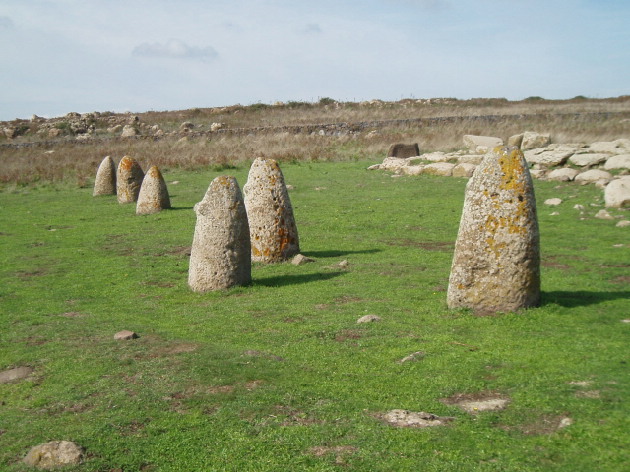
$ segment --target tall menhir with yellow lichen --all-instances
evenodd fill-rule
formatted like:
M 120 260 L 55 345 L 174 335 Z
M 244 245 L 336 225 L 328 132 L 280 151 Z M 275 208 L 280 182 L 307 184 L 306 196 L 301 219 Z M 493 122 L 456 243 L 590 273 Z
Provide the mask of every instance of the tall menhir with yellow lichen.
M 299 239 L 292 206 L 282 172 L 274 159 L 257 158 L 253 162 L 248 175 L 248 179 L 244 187 L 244 199 L 249 222 L 252 253 L 252 260 L 256 262 L 281 262 L 299 253 Z
M 497 147 L 486 155 L 467 185 L 463 210 L 452 265 L 447 296 L 448 308 L 469 308 L 480 314 L 515 311 L 519 309 L 537 306 L 540 302 L 540 254 L 539 233 L 533 183 L 522 151 L 512 147 Z

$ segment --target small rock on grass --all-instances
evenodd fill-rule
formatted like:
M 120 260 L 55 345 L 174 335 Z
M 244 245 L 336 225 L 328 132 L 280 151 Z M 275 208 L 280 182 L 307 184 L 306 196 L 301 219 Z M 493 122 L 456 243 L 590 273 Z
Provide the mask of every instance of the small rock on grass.
M 553 206 L 557 206 L 561 204 L 562 203 L 562 199 L 558 198 L 552 198 L 544 201 L 545 206 L 546 205 Z
M 621 220 L 614 226 L 619 227 L 629 227 L 630 225 L 630 220 Z
M 30 367 L 26 367 L 18 367 L 0 372 L 0 384 L 9 383 L 15 381 L 26 379 L 28 377 L 33 373 L 34 369 Z
M 365 323 L 376 322 L 381 321 L 381 317 L 372 314 L 370 315 L 366 315 L 362 317 L 357 320 L 357 323 Z
M 67 465 L 79 464 L 83 456 L 83 448 L 75 443 L 68 441 L 52 441 L 34 446 L 28 453 L 23 460 L 27 465 L 41 469 L 50 469 Z
M 391 425 L 399 427 L 408 427 L 419 428 L 439 426 L 445 426 L 455 419 L 452 417 L 441 417 L 430 413 L 422 412 L 415 412 L 399 409 L 394 409 L 380 416 L 383 420 Z
M 123 330 L 118 332 L 114 335 L 114 339 L 117 340 L 126 340 L 135 339 L 139 337 L 138 334 L 132 331 L 127 330 Z
M 301 254 L 297 254 L 292 260 L 291 262 L 292 264 L 297 266 L 302 265 L 309 263 L 315 262 L 315 260 L 311 258 L 305 256 Z
M 421 351 L 417 351 L 405 357 L 399 361 L 397 362 L 399 363 L 403 363 L 420 360 L 421 359 L 425 356 L 425 353 Z

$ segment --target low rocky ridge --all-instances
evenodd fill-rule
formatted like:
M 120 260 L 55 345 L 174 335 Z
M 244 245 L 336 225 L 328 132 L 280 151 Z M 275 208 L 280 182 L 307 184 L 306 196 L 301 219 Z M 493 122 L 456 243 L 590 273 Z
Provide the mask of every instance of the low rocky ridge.
M 552 143 L 549 134 L 527 132 L 508 138 L 508 145 L 520 147 L 530 168 L 530 174 L 534 179 L 566 182 L 573 181 L 583 184 L 594 184 L 605 190 L 606 206 L 619 208 L 630 207 L 630 139 L 619 139 L 608 142 L 598 142 L 590 144 L 568 144 Z M 371 166 L 367 169 L 392 171 L 396 175 L 417 175 L 424 174 L 459 177 L 471 177 L 486 153 L 495 145 L 500 145 L 504 142 L 499 138 L 466 135 L 464 139 L 465 149 L 453 152 L 430 152 L 408 158 L 386 157 L 382 163 Z

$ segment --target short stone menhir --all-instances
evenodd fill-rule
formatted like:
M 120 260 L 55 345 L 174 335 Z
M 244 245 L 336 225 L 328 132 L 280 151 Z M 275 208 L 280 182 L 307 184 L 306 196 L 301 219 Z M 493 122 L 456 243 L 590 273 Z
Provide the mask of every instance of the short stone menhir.
M 110 195 L 116 195 L 116 167 L 114 161 L 110 156 L 106 156 L 100 164 L 96 175 L 93 196 Z
M 282 262 L 299 253 L 300 249 L 297 228 L 292 207 L 283 174 L 277 162 L 273 159 L 256 158 L 250 169 L 247 182 L 244 187 L 245 204 L 249 221 L 252 261 L 265 263 Z
M 196 204 L 194 208 L 197 218 L 190 258 L 188 282 L 191 289 L 196 292 L 205 292 L 225 289 L 239 285 L 247 285 L 251 283 L 251 247 L 248 220 L 242 195 L 236 179 L 229 176 L 219 176 L 212 181 L 202 201 Z
M 145 215 L 157 213 L 164 209 L 169 209 L 171 206 L 168 190 L 162 174 L 157 166 L 152 166 L 145 175 L 141 185 L 137 201 L 136 214 L 141 215 Z
M 527 164 L 521 151 L 513 147 L 496 147 L 486 155 L 467 185 L 464 204 L 452 265 L 447 296 L 448 308 L 469 308 L 478 314 L 514 311 L 540 305 L 540 262 L 539 233 L 533 185 Z
M 144 176 L 144 172 L 138 162 L 134 159 L 128 156 L 124 156 L 119 163 L 117 168 L 116 179 L 117 199 L 119 203 L 123 204 L 130 203 L 134 203 L 137 201 Z

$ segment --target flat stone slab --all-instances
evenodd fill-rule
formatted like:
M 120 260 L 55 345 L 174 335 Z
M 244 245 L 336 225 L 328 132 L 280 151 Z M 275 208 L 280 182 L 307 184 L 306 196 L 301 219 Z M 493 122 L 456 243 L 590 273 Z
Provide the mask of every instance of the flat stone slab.
M 34 371 L 34 369 L 30 367 L 23 366 L 0 372 L 0 384 L 10 383 L 28 378 Z
M 114 335 L 114 339 L 117 340 L 126 340 L 135 339 L 139 337 L 138 334 L 132 331 L 127 330 L 123 330 L 118 332 Z
M 413 412 L 408 410 L 398 409 L 394 409 L 380 416 L 382 420 L 393 426 L 400 427 L 425 428 L 425 427 L 446 426 L 455 419 L 452 417 L 441 417 L 430 413 L 422 412 Z
M 504 409 L 510 404 L 510 399 L 502 395 L 493 393 L 480 393 L 478 394 L 459 394 L 441 400 L 444 404 L 457 406 L 466 412 L 472 414 L 477 414 L 486 411 L 499 411 Z

